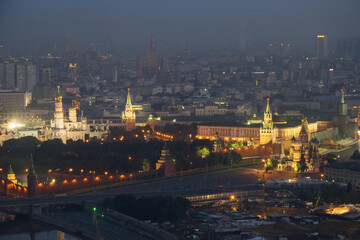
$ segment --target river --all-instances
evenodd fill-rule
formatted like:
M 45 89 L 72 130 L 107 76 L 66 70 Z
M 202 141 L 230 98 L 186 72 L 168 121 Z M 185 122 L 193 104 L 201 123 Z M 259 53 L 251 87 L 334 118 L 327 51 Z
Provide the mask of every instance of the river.
M 70 234 L 64 232 L 60 230 L 55 227 L 51 226 L 26 218 L 20 218 L 16 219 L 12 216 L 7 215 L 3 213 L 0 213 L 0 240 L 79 240 L 82 238 L 78 238 Z

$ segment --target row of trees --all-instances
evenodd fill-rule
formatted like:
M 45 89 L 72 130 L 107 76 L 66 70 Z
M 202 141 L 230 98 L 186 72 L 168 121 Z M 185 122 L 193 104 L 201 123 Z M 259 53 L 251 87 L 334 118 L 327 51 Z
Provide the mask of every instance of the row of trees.
M 31 136 L 18 139 L 12 139 L 4 142 L 2 147 L 0 147 L 0 166 L 6 170 L 10 162 L 16 172 L 22 171 L 29 167 L 29 155 L 33 154 L 36 171 L 47 171 L 47 169 L 55 169 L 59 168 L 66 169 L 84 169 L 84 171 L 94 170 L 99 171 L 117 171 L 129 172 L 154 169 L 157 161 L 160 157 L 164 142 L 154 139 L 147 141 L 139 138 L 133 137 L 126 138 L 122 141 L 111 141 L 105 142 L 93 140 L 89 142 L 77 141 L 70 141 L 65 145 L 58 139 L 41 142 Z M 232 150 L 225 153 L 213 153 L 213 143 L 208 140 L 194 140 L 193 142 L 181 141 L 168 142 L 167 144 L 172 156 L 176 163 L 178 170 L 184 170 L 209 167 L 220 165 L 228 165 L 237 163 L 241 161 L 241 156 Z
M 179 197 L 176 198 L 164 196 L 148 197 L 136 198 L 130 195 L 119 195 L 112 199 L 106 199 L 104 202 L 104 208 L 111 208 L 122 213 L 141 220 L 149 220 L 161 223 L 167 221 L 173 221 L 185 215 L 187 210 L 191 207 L 190 203 L 187 199 Z

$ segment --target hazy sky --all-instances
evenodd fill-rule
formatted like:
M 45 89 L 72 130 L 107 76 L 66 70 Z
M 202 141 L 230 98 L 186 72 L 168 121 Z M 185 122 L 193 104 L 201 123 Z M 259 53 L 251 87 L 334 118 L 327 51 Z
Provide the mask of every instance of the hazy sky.
M 198 42 L 211 40 L 216 41 L 229 41 L 237 39 L 242 36 L 248 39 L 279 40 L 313 40 L 313 36 L 318 33 L 324 33 L 329 35 L 329 41 L 343 36 L 360 36 L 360 0 L 125 0 L 0 0 L 0 41 L 7 42 L 12 41 L 19 42 L 31 40 L 59 40 L 70 36 L 74 39 L 93 41 L 105 40 L 110 33 L 116 41 L 128 42 L 137 41 L 148 41 L 151 32 L 155 32 L 157 39 L 167 42 L 192 41 Z

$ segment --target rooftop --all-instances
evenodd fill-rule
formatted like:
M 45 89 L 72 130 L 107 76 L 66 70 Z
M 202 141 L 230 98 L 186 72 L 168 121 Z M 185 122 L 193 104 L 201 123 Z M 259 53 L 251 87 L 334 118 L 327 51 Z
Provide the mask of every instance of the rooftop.
M 340 163 L 334 163 L 327 166 L 325 167 L 327 168 L 342 169 L 346 169 L 354 171 L 360 171 L 360 163 L 356 162 L 342 162 Z

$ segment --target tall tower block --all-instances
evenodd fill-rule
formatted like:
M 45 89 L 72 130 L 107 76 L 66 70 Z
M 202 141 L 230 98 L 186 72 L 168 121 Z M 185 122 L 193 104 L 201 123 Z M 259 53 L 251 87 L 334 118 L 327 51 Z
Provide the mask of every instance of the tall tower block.
M 154 38 L 154 32 L 153 34 L 152 32 L 150 45 L 148 49 L 148 54 L 147 58 L 148 62 L 148 67 L 155 68 L 157 68 L 157 49 L 156 44 Z
M 273 125 L 272 117 L 272 113 L 270 109 L 269 100 L 269 98 L 267 98 L 267 103 L 266 108 L 264 113 L 264 117 L 263 126 L 260 127 L 260 145 L 268 144 L 268 143 L 272 141 L 274 144 L 276 140 L 276 130 Z
M 125 107 L 125 111 L 123 111 L 122 116 L 123 121 L 126 122 L 128 131 L 129 130 L 131 130 L 135 129 L 136 120 L 136 116 L 134 111 L 132 105 L 131 101 L 130 88 L 128 88 L 127 101 Z
M 327 58 L 328 54 L 327 39 L 327 35 L 317 35 L 316 38 L 316 58 L 319 59 L 323 59 Z

